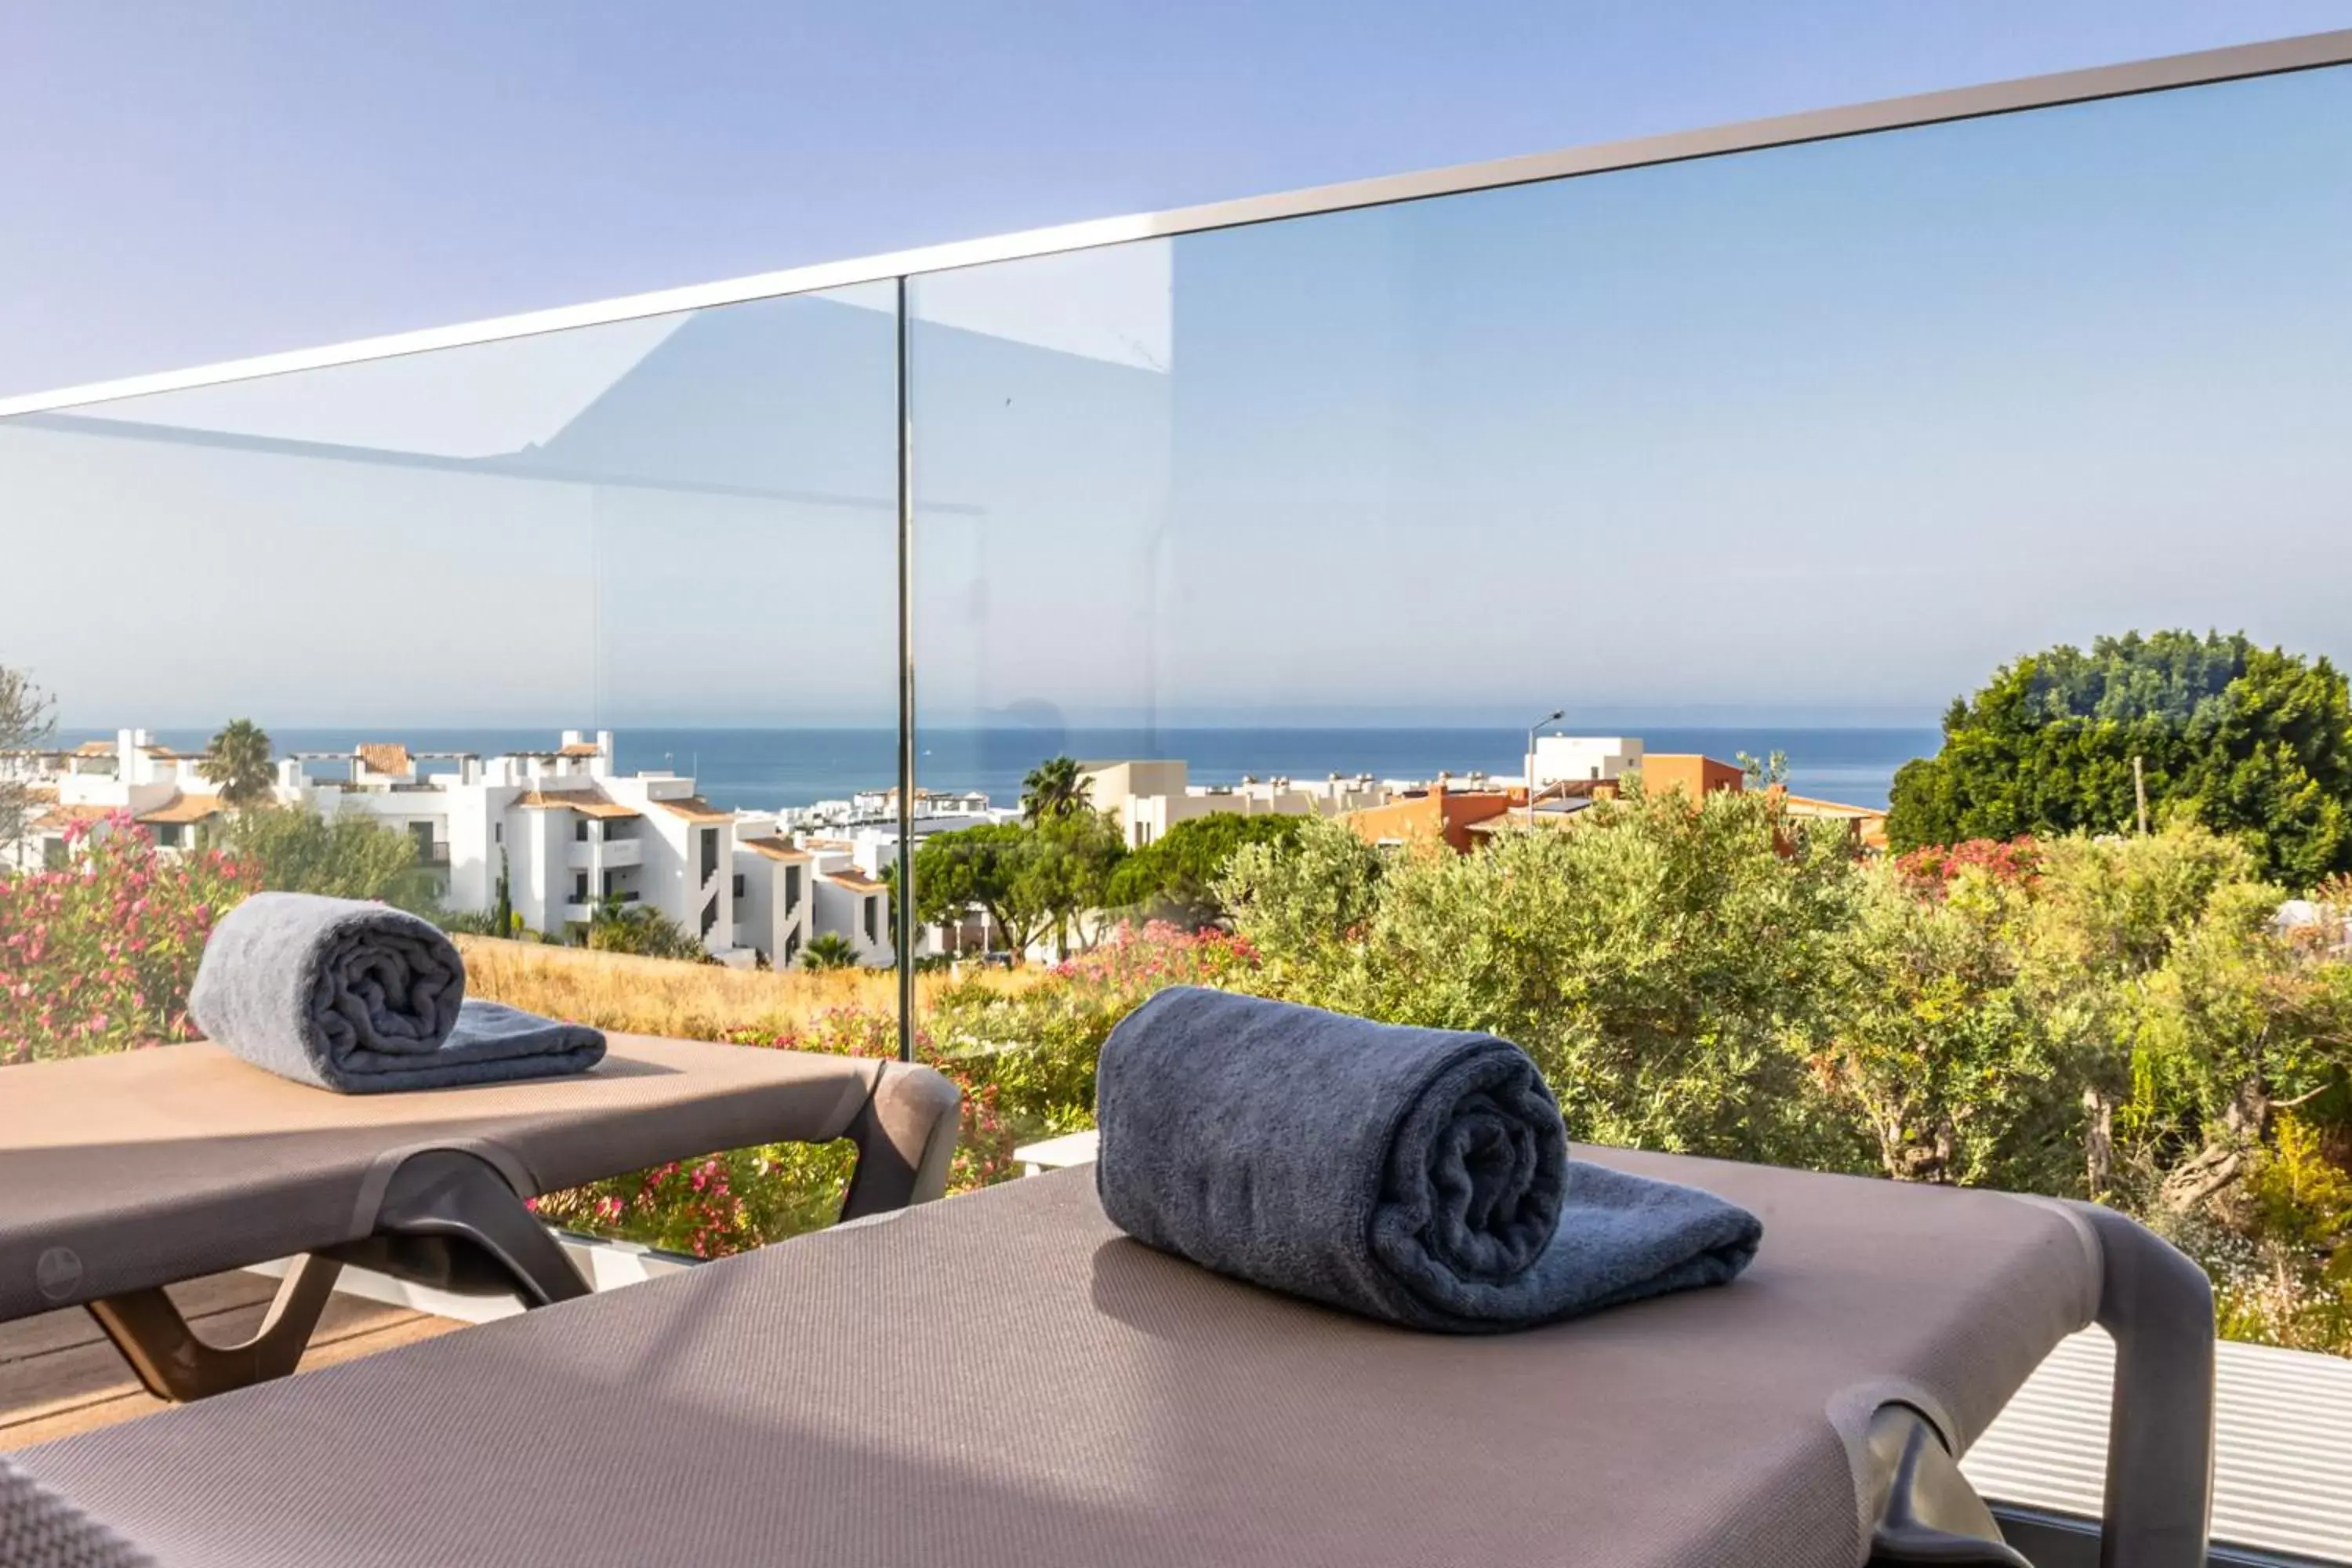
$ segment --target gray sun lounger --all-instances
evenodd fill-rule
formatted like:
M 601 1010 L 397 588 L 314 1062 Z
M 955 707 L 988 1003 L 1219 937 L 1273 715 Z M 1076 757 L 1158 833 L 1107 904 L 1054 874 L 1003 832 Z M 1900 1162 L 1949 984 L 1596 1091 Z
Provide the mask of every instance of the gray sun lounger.
M 2125 1218 L 2076 1205 L 1663 1156 L 1580 1151 L 1606 1163 L 1713 1190 L 1763 1217 L 1765 1247 L 1741 1279 L 1524 1332 L 1468 1338 L 1412 1333 L 1226 1279 L 1122 1237 L 1102 1215 L 1087 1168 L 1019 1181 L 18 1454 L 30 1475 L 175 1568 L 388 1568 L 394 1564 L 920 1564 L 1051 1568 L 1125 1564 L 1852 1568 L 1864 1562 L 2017 1563 L 1964 1537 L 1990 1524 L 1950 1464 L 2062 1337 L 2097 1320 L 2120 1345 L 2103 1562 L 2118 1568 L 2189 1568 L 2203 1562 L 2211 1411 L 2210 1296 L 2194 1268 Z
M 775 1142 L 852 1140 L 858 1153 L 843 1217 L 857 1218 L 940 1195 L 957 1132 L 956 1089 L 930 1068 L 834 1056 L 614 1035 L 600 1065 L 576 1076 L 447 1089 L 349 1097 L 288 1081 L 204 1044 L 10 1068 L 0 1078 L 0 1322 L 73 1304 L 86 1306 L 157 1396 L 184 1400 L 292 1371 L 341 1267 L 352 1263 L 457 1291 L 510 1290 L 530 1307 L 585 1295 L 591 1289 L 524 1201 L 566 1186 L 730 1149 Z M 288 1257 L 296 1258 L 258 1335 L 241 1346 L 209 1346 L 193 1334 L 161 1287 Z

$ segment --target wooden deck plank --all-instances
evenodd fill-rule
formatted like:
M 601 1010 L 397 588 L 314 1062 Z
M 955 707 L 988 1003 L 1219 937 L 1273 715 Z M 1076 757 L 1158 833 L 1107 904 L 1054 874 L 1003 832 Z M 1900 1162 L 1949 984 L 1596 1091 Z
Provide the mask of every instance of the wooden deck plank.
M 168 1409 L 168 1404 L 147 1394 L 86 1312 L 78 1308 L 0 1327 L 0 1453 Z M 331 1300 L 299 1370 L 310 1371 L 439 1334 L 461 1326 L 451 1321 L 356 1297 L 338 1295 Z M 276 1282 L 240 1272 L 173 1288 L 173 1296 L 206 1340 L 229 1343 L 257 1331 Z
M 10 1381 L 6 1367 L 13 1362 L 103 1341 L 103 1335 L 88 1311 L 77 1306 L 0 1325 L 0 1390 L 5 1390 Z M 267 1302 L 274 1296 L 278 1281 L 266 1276 L 236 1270 L 170 1287 L 166 1292 L 191 1323 L 205 1323 L 216 1314 Z M 217 1341 L 227 1336 L 207 1331 L 207 1336 Z

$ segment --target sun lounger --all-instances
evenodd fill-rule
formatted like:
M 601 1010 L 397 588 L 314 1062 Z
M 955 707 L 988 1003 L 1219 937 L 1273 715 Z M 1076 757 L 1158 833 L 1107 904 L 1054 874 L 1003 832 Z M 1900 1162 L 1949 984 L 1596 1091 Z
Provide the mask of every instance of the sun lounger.
M 1226 1279 L 1123 1237 L 1103 1217 L 1087 1168 L 1013 1183 L 24 1452 L 24 1468 L 173 1568 L 373 1568 L 379 1564 L 958 1563 L 977 1568 L 1118 1564 L 1591 1565 L 1595 1568 L 1850 1568 L 1865 1562 L 2016 1563 L 1955 1537 L 1990 1525 L 1949 1466 L 2061 1337 L 2095 1319 L 2120 1345 L 2104 1562 L 2127 1568 L 2201 1565 L 2210 1458 L 2212 1319 L 2202 1275 L 2126 1219 L 2075 1205 L 1669 1157 L 1580 1151 L 1606 1163 L 1717 1191 L 1763 1217 L 1764 1248 L 1741 1279 L 1524 1332 L 1465 1338 L 1411 1332 Z
M 156 1395 L 184 1400 L 292 1370 L 341 1267 L 355 1263 L 452 1289 L 511 1289 L 531 1307 L 587 1294 L 590 1288 L 523 1202 L 552 1190 L 719 1151 L 772 1142 L 853 1140 L 858 1156 L 843 1217 L 877 1214 L 940 1194 L 955 1139 L 957 1090 L 930 1068 L 841 1057 L 614 1035 L 600 1066 L 578 1076 L 451 1089 L 347 1097 L 287 1081 L 204 1044 L 11 1068 L 0 1076 L 0 1321 L 73 1304 L 87 1305 Z M 286 1257 L 298 1257 L 258 1336 L 240 1347 L 214 1347 L 196 1340 L 160 1287 Z

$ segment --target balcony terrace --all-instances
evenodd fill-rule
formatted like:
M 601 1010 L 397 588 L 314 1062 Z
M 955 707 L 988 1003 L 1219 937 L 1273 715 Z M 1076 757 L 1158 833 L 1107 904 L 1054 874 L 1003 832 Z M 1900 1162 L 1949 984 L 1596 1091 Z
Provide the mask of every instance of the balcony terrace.
M 194 1224 L 123 1237 L 135 1182 L 72 1239 L 1 1233 L 0 1449 L 177 1562 L 315 1550 L 570 1561 L 1533 1561 L 1589 1527 L 1690 1563 L 2352 1564 L 2352 32 L 828 266 L 0 403 L 0 538 L 14 560 L 101 536 L 131 560 L 199 550 L 265 617 L 224 620 L 215 595 L 157 592 L 102 625 L 79 595 L 16 595 L 0 645 L 78 726 L 138 704 L 192 730 L 333 708 L 445 750 L 368 741 L 223 781 L 199 836 L 168 847 L 89 804 L 143 738 L 59 750 L 36 702 L 0 752 L 55 760 L 0 780 L 0 1129 L 15 1074 L 211 1062 L 187 1016 L 200 939 L 257 889 L 349 891 L 373 822 L 446 876 L 368 886 L 466 935 L 470 994 L 607 1030 L 613 1062 L 528 1100 L 518 1085 L 302 1100 L 300 1126 L 215 1127 L 231 1090 L 166 1106 L 122 1168 L 221 1149 L 276 1224 L 323 1213 L 320 1235 L 195 1260 Z M 1228 1280 L 1116 1235 L 1092 1184 L 1050 1168 L 1088 1157 L 1108 1032 L 1175 984 L 1517 1042 L 1587 1162 L 1737 1186 L 1764 1220 L 1751 1275 L 1517 1335 L 1414 1336 Z M 318 1310 L 336 1284 L 321 1359 L 415 1338 L 360 1366 L 154 1417 L 119 1378 L 59 1394 L 57 1368 L 104 1359 L 80 1304 L 132 1358 L 167 1282 L 222 1336 Z M 369 1467 L 259 1458 L 358 1435 L 436 1477 L 413 1537 L 367 1531 Z M 0 1187 L 71 1211 L 45 1172 L 112 1169 L 89 1134 L 46 1123 L 0 1140 Z M 388 1163 L 320 1200 L 284 1171 L 382 1133 Z M 578 951 L 608 888 L 669 951 Z M 612 729 L 530 741 L 559 712 L 636 729 L 664 770 L 621 775 Z M 1689 1496 L 1657 1504 L 1663 1426 L 1685 1415 Z M 1694 1370 L 1765 1323 L 1786 1352 Z M 36 1447 L 79 1408 L 136 1426 Z M 497 1449 L 412 1455 L 460 1427 Z M 265 1312 L 246 1265 L 289 1281 Z

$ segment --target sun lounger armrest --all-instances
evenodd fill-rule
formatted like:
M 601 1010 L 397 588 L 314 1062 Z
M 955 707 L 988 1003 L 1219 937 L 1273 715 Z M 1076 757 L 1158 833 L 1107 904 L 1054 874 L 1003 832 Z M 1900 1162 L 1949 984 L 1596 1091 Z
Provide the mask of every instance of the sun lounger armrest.
M 871 1094 L 846 1131 L 857 1149 L 856 1167 L 840 1213 L 844 1221 L 890 1211 L 942 1196 L 959 1131 L 960 1093 L 954 1084 L 931 1068 L 891 1061 L 882 1065 Z
M 2213 1465 L 2215 1323 L 2210 1281 L 2194 1261 L 2113 1208 L 2080 1204 L 2070 1205 L 2088 1222 L 2100 1243 L 2105 1272 L 2096 1320 L 2115 1341 L 2116 1352 L 2100 1561 L 2103 1568 L 2202 1568 L 2207 1560 Z

